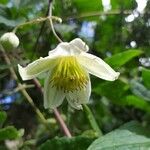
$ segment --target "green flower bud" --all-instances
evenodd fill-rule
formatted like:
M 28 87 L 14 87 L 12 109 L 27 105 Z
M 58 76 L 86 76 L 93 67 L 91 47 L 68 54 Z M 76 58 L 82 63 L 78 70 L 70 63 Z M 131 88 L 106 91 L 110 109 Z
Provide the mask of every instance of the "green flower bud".
M 4 34 L 0 37 L 0 41 L 1 45 L 5 48 L 3 49 L 10 50 L 16 48 L 19 44 L 19 40 L 15 33 L 11 32 L 9 32 Z

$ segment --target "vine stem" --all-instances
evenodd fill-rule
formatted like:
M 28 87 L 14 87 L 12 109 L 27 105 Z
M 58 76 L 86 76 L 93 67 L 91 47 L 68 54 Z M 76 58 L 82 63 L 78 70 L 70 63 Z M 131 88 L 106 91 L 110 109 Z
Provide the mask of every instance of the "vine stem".
M 53 19 L 61 23 L 62 21 L 62 19 L 58 17 L 54 16 L 49 16 L 45 17 L 42 17 L 35 19 L 32 20 L 21 24 L 15 27 L 12 32 L 15 33 L 18 29 L 19 28 L 23 27 L 23 26 L 35 24 L 43 22 L 47 20 L 52 20 Z
M 25 86 L 20 83 L 19 82 L 18 78 L 13 67 L 10 67 L 9 69 L 13 78 L 17 81 L 18 85 L 18 89 L 19 87 L 21 92 L 22 93 L 34 110 L 40 119 L 40 120 L 49 130 L 49 126 L 47 121 L 39 109 L 37 108 L 32 99 L 25 89 L 24 87 Z M 65 123 L 62 118 L 58 110 L 56 108 L 54 111 L 55 116 L 64 132 L 64 133 L 67 137 L 71 137 L 71 134 Z M 4 49 L 0 43 L 0 48 L 3 56 L 5 60 L 8 65 L 11 65 L 11 62 Z M 37 84 L 35 85 L 39 85 L 37 87 L 39 88 L 42 93 L 43 93 L 42 89 L 40 85 L 40 84 L 37 79 L 32 80 Z

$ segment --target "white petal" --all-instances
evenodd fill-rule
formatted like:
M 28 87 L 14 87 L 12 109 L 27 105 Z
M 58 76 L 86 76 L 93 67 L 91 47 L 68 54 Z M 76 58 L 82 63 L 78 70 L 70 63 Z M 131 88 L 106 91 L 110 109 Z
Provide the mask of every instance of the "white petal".
M 21 77 L 22 77 L 23 80 L 27 80 L 32 79 L 37 76 L 41 73 L 45 71 L 50 70 L 54 67 L 56 60 L 56 59 L 52 57 L 52 58 L 48 56 L 48 57 L 37 59 L 39 60 L 36 60 L 25 67 L 23 67 L 19 65 L 18 64 L 18 69 Z
M 87 44 L 80 39 L 81 38 L 77 38 L 73 40 L 69 43 L 71 46 L 74 46 L 74 49 L 77 49 L 81 51 L 87 52 L 89 49 L 90 48 L 86 45 Z
M 68 102 L 73 108 L 78 109 L 82 109 L 82 108 L 81 104 L 85 104 L 88 103 L 91 93 L 91 83 L 89 78 L 89 81 L 86 87 L 81 90 L 76 90 L 72 92 L 69 92 L 66 96 Z
M 69 43 L 65 42 L 61 42 L 63 43 L 58 44 L 58 46 L 54 49 L 50 51 L 49 51 L 48 55 L 51 56 L 55 57 L 60 56 L 67 56 L 71 54 L 70 47 Z
M 81 39 L 77 38 L 75 39 L 68 43 L 69 42 L 63 42 L 59 44 L 56 48 L 50 51 L 49 52 L 49 56 L 68 56 L 72 55 L 70 56 L 79 55 L 82 51 L 86 51 L 85 52 L 89 50 L 89 48 Z
M 57 107 L 62 104 L 63 100 L 65 97 L 65 95 L 63 91 L 61 90 L 56 89 L 56 87 L 52 87 L 52 85 L 50 83 L 50 74 L 49 74 L 46 79 L 45 81 L 44 88 L 44 106 L 47 110 L 47 108 L 53 109 Z
M 85 67 L 88 72 L 96 76 L 105 80 L 112 81 L 116 80 L 118 77 L 120 73 L 119 72 L 115 72 L 110 66 L 101 59 L 98 57 L 94 56 L 94 55 L 83 52 L 77 57 L 77 58 L 80 64 Z

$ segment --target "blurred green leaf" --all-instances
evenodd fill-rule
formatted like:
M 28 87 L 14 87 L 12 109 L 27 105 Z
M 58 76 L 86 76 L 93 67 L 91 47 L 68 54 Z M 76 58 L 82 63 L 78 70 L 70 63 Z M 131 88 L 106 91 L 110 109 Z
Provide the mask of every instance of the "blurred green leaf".
M 134 0 L 127 0 L 123 1 L 117 0 L 111 0 L 112 9 L 121 9 L 121 8 L 129 10 L 132 9 L 134 9 L 136 5 L 136 1 Z
M 13 64 L 9 65 L 4 64 L 0 64 L 0 70 L 8 69 L 8 68 L 12 67 L 16 67 L 18 63 Z
M 150 131 L 144 128 L 138 123 L 134 122 L 131 122 L 124 125 L 118 129 L 109 133 L 104 136 L 97 139 L 92 143 L 88 149 L 89 150 L 128 150 L 138 150 L 136 149 L 148 150 L 148 149 L 150 146 L 150 138 L 147 136 L 150 136 Z
M 4 145 L 0 145 L 0 150 L 8 150 Z
M 139 50 L 130 49 L 130 50 L 116 54 L 111 57 L 105 59 L 105 61 L 113 67 L 120 67 L 128 62 L 134 58 L 142 54 L 143 52 Z
M 40 146 L 39 150 L 50 150 L 50 149 L 52 150 L 57 148 L 57 150 L 86 150 L 88 146 L 92 143 L 94 139 L 93 138 L 89 138 L 80 136 L 76 137 L 68 138 L 67 137 L 57 138 L 55 138 L 51 140 L 49 140 Z
M 0 141 L 8 139 L 14 139 L 18 138 L 23 135 L 22 133 L 22 129 L 20 134 L 20 131 L 16 131 L 18 130 L 12 126 L 7 126 L 9 127 L 6 127 L 2 129 L 0 129 Z
M 0 25 L 1 23 L 4 24 L 9 27 L 14 27 L 26 21 L 24 20 L 26 19 L 21 18 L 23 19 L 11 20 L 6 18 L 2 16 L 0 16 Z
M 7 4 L 8 2 L 8 0 L 1 0 L 0 3 L 1 4 Z
M 125 83 L 120 80 L 117 80 L 113 82 L 105 82 L 101 84 L 98 84 L 96 88 L 93 88 L 93 92 L 94 92 L 99 95 L 101 96 L 105 96 L 110 99 L 114 99 L 119 100 L 125 93 L 129 88 L 129 85 Z
M 145 111 L 150 112 L 150 104 L 143 99 L 134 95 L 129 95 L 125 96 L 125 97 L 120 100 L 122 101 L 118 101 L 124 105 L 131 106 L 133 106 L 140 109 Z
M 75 8 L 76 7 L 78 15 L 80 14 L 87 13 L 95 12 L 99 11 L 103 9 L 102 2 L 103 1 L 91 0 L 93 1 L 85 0 L 73 0 L 73 4 Z
M 105 82 L 101 84 L 97 84 L 99 85 L 97 87 L 93 89 L 93 92 L 98 95 L 107 97 L 110 100 L 114 103 L 118 105 L 125 106 L 132 106 L 139 109 L 149 112 L 150 112 L 150 104 L 144 99 L 134 95 L 130 95 L 132 94 L 130 90 L 130 86 L 126 83 L 125 83 L 120 80 L 118 80 L 114 82 Z
M 146 87 L 150 89 L 150 69 L 147 69 L 143 68 L 142 71 L 142 78 L 144 83 Z
M 0 125 L 2 125 L 5 121 L 7 117 L 7 116 L 6 112 L 2 111 L 0 111 Z

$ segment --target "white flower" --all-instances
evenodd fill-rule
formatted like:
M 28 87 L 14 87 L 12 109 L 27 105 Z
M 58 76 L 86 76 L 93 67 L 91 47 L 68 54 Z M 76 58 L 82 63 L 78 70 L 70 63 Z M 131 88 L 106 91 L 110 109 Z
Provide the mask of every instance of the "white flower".
M 8 50 L 18 47 L 19 43 L 19 40 L 15 33 L 11 32 L 10 32 L 3 34 L 0 38 L 0 42 L 5 49 Z
M 44 107 L 53 109 L 57 107 L 62 104 L 65 97 L 69 104 L 73 107 L 77 109 L 82 109 L 81 103 L 82 104 L 88 103 L 91 92 L 91 85 L 89 75 L 89 73 L 94 75 L 102 79 L 106 80 L 113 81 L 117 79 L 120 73 L 114 71 L 112 68 L 101 59 L 91 54 L 87 53 L 89 48 L 81 39 L 77 38 L 68 43 L 64 42 L 60 43 L 55 49 L 49 52 L 49 56 L 45 57 L 46 58 L 41 58 L 35 61 L 24 68 L 18 64 L 20 74 L 23 80 L 27 80 L 32 79 L 42 73 L 48 71 L 47 76 L 45 80 L 44 91 Z

